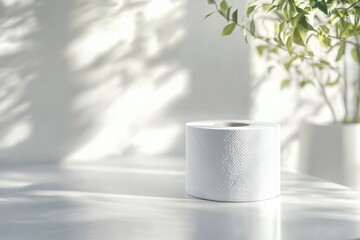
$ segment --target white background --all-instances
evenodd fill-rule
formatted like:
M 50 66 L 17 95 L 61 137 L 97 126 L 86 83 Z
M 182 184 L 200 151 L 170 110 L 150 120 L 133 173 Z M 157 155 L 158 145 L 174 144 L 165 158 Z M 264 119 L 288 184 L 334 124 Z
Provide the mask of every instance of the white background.
M 123 0 L 119 1 L 101 0 L 0 0 L 0 67 L 0 111 L 1 117 L 0 162 L 6 163 L 44 161 L 91 161 L 106 158 L 119 158 L 125 155 L 185 155 L 185 134 L 184 125 L 187 121 L 211 119 L 246 119 L 281 122 L 283 126 L 283 167 L 296 170 L 297 160 L 297 139 L 299 122 L 309 115 L 314 116 L 323 110 L 311 92 L 301 101 L 296 87 L 286 91 L 279 91 L 281 76 L 263 76 L 264 63 L 255 56 L 243 40 L 242 34 L 237 30 L 232 37 L 220 37 L 225 21 L 218 16 L 213 16 L 204 22 L 203 17 L 214 9 L 204 1 L 180 0 Z M 312 107 L 303 103 L 311 101 Z

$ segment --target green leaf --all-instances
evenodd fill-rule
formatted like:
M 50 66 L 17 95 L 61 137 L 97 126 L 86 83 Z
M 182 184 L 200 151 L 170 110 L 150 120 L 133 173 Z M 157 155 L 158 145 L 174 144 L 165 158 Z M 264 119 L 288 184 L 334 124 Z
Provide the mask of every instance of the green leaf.
M 355 14 L 354 20 L 356 25 L 360 24 L 359 23 L 360 17 L 360 6 L 354 6 L 354 16 Z
M 278 9 L 282 9 L 285 4 L 286 4 L 287 0 L 279 0 L 278 3 Z M 273 5 L 275 2 L 274 0 Z
M 303 26 L 306 30 L 310 31 L 312 30 L 316 30 L 311 26 L 313 25 L 309 24 L 308 19 L 303 15 L 302 15 L 299 22 L 301 26 Z
M 340 8 L 335 8 L 332 12 L 334 15 L 340 18 L 344 18 L 344 17 L 348 16 L 348 13 L 346 9 Z
M 306 31 L 304 35 L 304 31 L 300 31 L 301 27 L 297 27 L 299 28 L 295 28 L 293 32 L 293 42 L 297 44 L 305 47 L 304 39 L 305 37 Z
M 330 63 L 328 61 L 321 59 L 323 60 L 319 60 L 321 61 L 319 62 L 314 63 L 314 66 L 318 68 L 319 70 L 323 70 L 325 67 L 330 66 Z
M 233 31 L 235 29 L 236 25 L 235 23 L 231 23 L 227 25 L 226 25 L 223 30 L 222 35 L 225 36 L 230 35 Z
M 274 23 L 274 32 L 276 36 L 279 32 L 280 31 L 279 24 L 276 20 Z
M 298 14 L 293 17 L 292 16 L 291 23 L 294 29 L 298 27 L 296 26 L 298 26 L 300 21 L 303 16 L 303 15 L 302 13 L 298 13 Z
M 253 19 L 250 23 L 250 32 L 252 36 L 255 36 L 255 23 Z
M 325 1 L 319 2 L 321 1 L 317 2 L 316 1 L 315 7 L 319 9 L 321 11 L 326 15 L 328 15 L 328 8 L 326 3 Z
M 325 25 L 321 25 L 319 26 L 322 31 L 326 34 L 330 33 L 329 32 L 329 28 Z
M 220 11 L 219 9 L 220 14 L 226 18 L 227 18 L 228 9 L 229 9 L 228 5 L 226 1 L 227 0 L 222 0 L 220 4 Z
M 263 54 L 264 50 L 268 48 L 268 45 L 260 45 L 256 47 L 258 53 L 261 57 Z
M 232 7 L 229 7 L 227 12 L 226 17 L 226 18 L 229 23 L 230 18 L 231 10 Z
M 292 64 L 292 61 L 288 61 L 288 62 L 284 64 L 284 65 L 285 68 L 288 72 Z
M 208 4 L 215 4 L 215 0 L 208 0 Z
M 326 66 L 322 63 L 314 63 L 315 68 L 316 67 L 320 70 L 324 69 L 325 67 Z
M 334 86 L 338 84 L 340 79 L 339 80 L 339 76 L 335 81 L 331 81 L 329 78 L 323 86 L 326 87 L 330 87 Z
M 262 10 L 263 12 L 264 10 L 264 12 L 268 10 L 270 6 L 267 4 L 262 4 L 264 5 L 260 5 L 260 6 Z
M 359 25 L 355 25 L 351 23 L 347 22 L 343 23 L 344 30 L 341 32 L 341 38 L 347 38 L 355 36 L 360 34 L 360 27 Z
M 275 38 L 273 39 L 282 45 L 285 45 L 281 36 L 281 35 L 283 32 L 284 31 L 286 22 L 281 22 L 279 25 L 278 33 L 277 34 L 277 38 Z
M 319 38 L 320 43 L 323 47 L 328 48 L 330 47 L 331 42 L 330 38 L 326 37 L 321 31 L 318 35 L 318 40 Z
M 338 18 L 337 16 L 334 16 L 330 18 L 330 24 L 335 24 L 337 22 Z
M 303 81 L 299 82 L 299 86 L 302 88 L 309 84 L 310 84 L 314 85 L 313 81 L 309 80 L 305 79 L 307 80 L 301 80 Z
M 343 18 L 339 18 L 341 19 L 337 22 L 337 26 L 339 30 L 340 34 L 341 35 L 344 31 L 346 27 L 346 23 L 344 19 Z
M 293 37 L 291 36 L 287 39 L 286 43 L 286 47 L 290 55 L 292 52 L 292 47 Z
M 227 11 L 228 9 L 229 8 L 227 3 L 226 0 L 222 0 L 220 4 L 220 9 Z
M 315 7 L 316 3 L 316 0 L 310 0 L 310 4 L 311 8 Z
M 238 10 L 235 10 L 232 15 L 232 19 L 237 25 L 238 21 Z
M 283 8 L 279 8 L 283 10 L 283 15 L 285 16 L 285 20 L 288 21 L 297 13 L 297 10 L 295 4 L 293 0 L 286 0 L 284 4 L 284 6 Z M 280 3 L 279 4 L 280 6 Z
M 341 42 L 339 49 L 337 54 L 336 61 L 338 61 L 342 58 L 345 53 L 345 43 L 343 42 Z
M 359 64 L 360 64 L 359 49 L 356 47 L 354 47 L 351 51 L 352 59 L 353 57 L 354 61 L 358 63 Z
M 296 55 L 292 57 L 289 61 L 284 64 L 285 69 L 288 71 L 289 71 L 290 67 L 291 67 L 293 62 L 300 58 L 300 56 L 298 55 Z
M 212 12 L 208 14 L 204 17 L 204 21 L 206 19 L 215 13 L 218 13 L 216 11 L 214 12 Z
M 278 54 L 278 47 L 275 47 L 271 49 L 271 53 Z
M 280 89 L 283 89 L 289 86 L 290 82 L 290 80 L 288 79 L 284 79 L 286 80 L 282 80 L 280 87 Z
M 289 6 L 292 7 L 296 7 L 294 1 L 292 0 L 288 0 Z
M 272 5 L 267 11 L 268 13 L 277 8 L 277 5 Z
M 305 57 L 304 53 L 300 53 L 299 55 L 299 59 L 301 60 L 302 63 L 304 61 Z
M 249 17 L 254 10 L 255 10 L 256 6 L 255 4 L 254 6 L 250 6 L 248 7 L 246 12 L 246 16 Z

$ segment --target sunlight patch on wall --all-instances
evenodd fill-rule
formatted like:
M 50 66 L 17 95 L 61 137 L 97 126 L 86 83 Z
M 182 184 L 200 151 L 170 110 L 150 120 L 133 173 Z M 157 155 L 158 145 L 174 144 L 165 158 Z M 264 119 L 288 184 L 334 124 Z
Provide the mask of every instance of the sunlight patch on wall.
M 134 154 L 144 153 L 149 154 L 158 154 L 166 152 L 180 132 L 180 126 L 173 123 L 166 123 L 156 120 L 161 115 L 162 111 L 186 94 L 189 82 L 189 74 L 185 71 L 178 71 L 169 76 L 167 80 L 161 85 L 153 81 L 151 75 L 147 75 L 149 79 L 143 79 L 125 88 L 118 90 L 117 95 L 114 89 L 111 92 L 110 87 L 102 92 L 113 96 L 113 99 L 109 99 L 109 106 L 104 113 L 100 120 L 98 127 L 94 133 L 83 146 L 66 158 L 71 160 L 94 159 L 99 159 L 108 156 L 116 156 L 130 152 Z M 149 140 L 152 138 L 154 142 L 148 147 Z M 85 97 L 81 101 L 85 104 L 88 102 Z M 93 96 L 89 95 L 90 101 Z M 163 127 L 152 127 L 159 125 Z
M 32 76 L 21 77 L 18 73 L 17 69 L 4 69 L 0 71 L 0 82 L 1 86 L 0 93 L 0 123 L 3 124 L 1 128 L 0 148 L 9 148 L 14 146 L 26 140 L 31 134 L 31 124 L 29 120 L 19 120 L 17 119 L 22 118 L 27 111 L 30 105 L 29 102 L 23 102 L 22 99 L 26 91 L 26 85 L 30 80 Z M 4 124 L 11 122 L 11 125 Z
M 180 4 L 180 2 L 173 1 L 169 0 L 158 0 L 156 1 L 149 1 L 144 10 L 145 20 L 147 22 L 155 20 L 159 20 L 159 23 L 163 22 L 161 21 L 166 21 L 165 17 L 166 17 L 171 13 L 175 13 L 175 15 Z
M 78 73 L 78 84 L 87 89 L 83 94 L 77 96 L 72 106 L 72 111 L 86 110 L 79 122 L 84 122 L 91 118 L 94 124 L 91 130 L 75 150 L 66 157 L 67 160 L 88 160 L 127 154 L 158 154 L 165 153 L 180 133 L 180 123 L 173 120 L 164 118 L 162 114 L 180 99 L 187 95 L 190 82 L 189 72 L 178 64 L 176 58 L 162 57 L 162 53 L 176 49 L 185 35 L 185 31 L 181 21 L 184 16 L 184 3 L 180 1 L 161 0 L 153 1 L 138 1 L 132 0 L 113 6 L 95 1 L 83 1 L 90 4 L 85 9 L 77 9 L 72 16 L 72 24 L 74 29 L 84 23 L 81 33 L 68 47 L 66 55 L 72 69 Z M 150 138 L 155 140 L 148 146 Z
M 1 1 L 5 8 L 6 7 L 13 7 L 11 6 L 23 7 L 33 4 L 34 0 L 1 0 Z
M 127 12 L 113 19 L 111 12 L 109 17 L 103 16 L 99 18 L 91 24 L 87 24 L 84 30 L 82 29 L 83 33 L 76 39 L 75 38 L 68 48 L 67 53 L 68 59 L 69 59 L 74 70 L 80 70 L 85 68 L 96 61 L 101 55 L 106 54 L 114 49 L 119 43 L 124 44 L 129 44 L 134 40 L 135 22 L 135 14 Z M 92 9 L 90 12 L 79 16 L 86 17 L 86 14 L 91 14 L 94 18 L 98 16 L 99 13 Z M 77 26 L 76 18 L 74 25 Z
M 144 27 L 143 30 L 146 37 L 146 56 L 151 57 L 161 53 L 161 50 L 174 45 L 180 41 L 185 35 L 185 30 L 182 28 L 169 28 L 172 22 L 182 19 L 184 17 L 185 11 L 182 11 L 183 6 L 183 2 L 179 1 L 163 0 L 159 0 L 157 1 L 151 1 L 145 6 L 144 13 L 144 18 L 143 20 L 145 25 L 152 26 L 151 28 Z M 154 34 L 154 30 L 166 27 L 166 31 L 162 30 L 162 34 Z
M 0 149 L 7 149 L 15 146 L 27 140 L 32 135 L 32 125 L 29 116 L 28 111 L 30 107 L 30 103 L 26 100 L 27 88 L 30 81 L 34 80 L 35 74 L 29 71 L 28 65 L 33 64 L 21 60 L 26 54 L 27 50 L 29 50 L 33 43 L 28 37 L 38 30 L 38 24 L 31 6 L 35 3 L 31 0 L 0 0 L 0 5 L 4 7 L 0 19 L 0 59 L 1 63 L 0 74 L 0 129 L 1 133 L 0 142 Z
M 30 122 L 27 120 L 23 120 L 18 122 L 12 126 L 5 132 L 4 137 L 1 138 L 0 143 L 0 149 L 13 147 L 14 146 L 22 142 L 28 138 L 31 134 L 32 128 Z
M 1 56 L 12 54 L 18 52 L 31 45 L 31 42 L 27 41 L 26 38 L 28 36 L 38 29 L 37 23 L 33 15 L 33 11 L 29 11 L 20 16 L 16 16 L 0 19 L 1 32 L 0 39 L 0 46 Z

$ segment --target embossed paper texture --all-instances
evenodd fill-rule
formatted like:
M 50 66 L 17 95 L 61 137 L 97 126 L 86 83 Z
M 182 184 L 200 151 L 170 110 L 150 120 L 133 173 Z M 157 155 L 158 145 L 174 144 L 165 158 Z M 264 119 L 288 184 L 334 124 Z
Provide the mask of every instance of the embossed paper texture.
M 279 126 L 275 125 L 261 128 L 253 128 L 250 126 L 235 128 L 200 128 L 191 126 L 187 126 L 186 140 L 187 176 L 187 193 L 195 197 L 211 200 L 235 202 L 264 200 L 278 196 L 280 192 L 280 155 Z

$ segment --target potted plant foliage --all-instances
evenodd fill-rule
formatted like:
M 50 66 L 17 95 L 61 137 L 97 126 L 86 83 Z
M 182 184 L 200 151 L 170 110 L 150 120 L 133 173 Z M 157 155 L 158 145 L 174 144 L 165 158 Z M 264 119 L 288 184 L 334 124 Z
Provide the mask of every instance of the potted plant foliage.
M 360 0 L 288 0 L 250 1 L 247 6 L 244 15 L 240 17 L 239 10 L 230 6 L 226 0 L 208 0 L 208 3 L 214 6 L 214 12 L 209 13 L 206 17 L 217 14 L 223 17 L 227 23 L 222 32 L 223 35 L 229 35 L 237 28 L 243 31 L 246 43 L 250 37 L 259 55 L 265 58 L 269 64 L 268 71 L 275 71 L 280 68 L 287 75 L 281 82 L 280 87 L 285 88 L 294 83 L 301 88 L 310 87 L 314 88 L 322 98 L 333 118 L 326 124 L 304 123 L 300 131 L 301 138 L 300 159 L 300 169 L 308 173 L 356 188 L 360 188 L 360 134 L 360 74 L 349 74 L 349 66 L 358 66 L 360 62 Z M 341 111 L 334 107 L 334 103 L 329 96 L 329 91 L 337 91 L 341 95 L 342 103 Z

